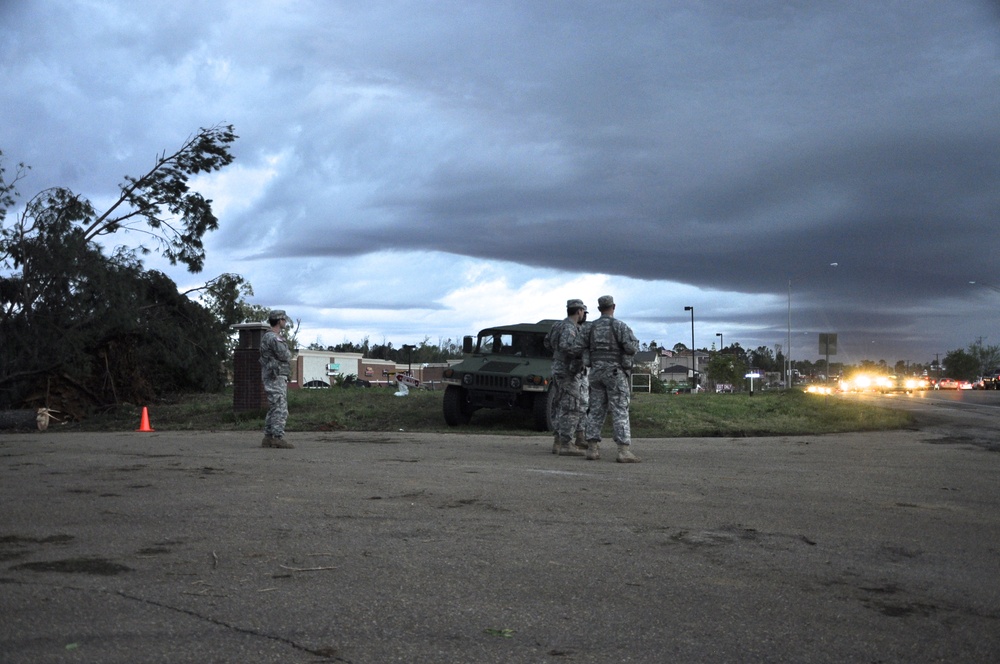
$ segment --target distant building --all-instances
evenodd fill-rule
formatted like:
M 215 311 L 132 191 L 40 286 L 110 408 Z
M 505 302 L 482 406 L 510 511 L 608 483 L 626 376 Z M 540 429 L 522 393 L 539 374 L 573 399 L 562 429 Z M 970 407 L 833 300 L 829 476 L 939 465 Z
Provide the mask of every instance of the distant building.
M 662 381 L 668 383 L 672 381 L 679 383 L 685 383 L 689 381 L 692 364 L 690 350 L 685 350 L 678 353 L 664 348 L 657 348 L 646 351 L 641 351 L 634 356 L 634 370 L 654 375 Z M 710 357 L 709 353 L 705 351 L 694 351 L 694 368 L 696 377 L 700 377 L 704 365 L 706 365 Z M 700 380 L 695 382 L 700 384 Z
M 658 377 L 660 370 L 660 355 L 658 349 L 646 351 L 641 351 L 635 354 L 633 358 L 633 368 L 634 372 L 649 373 Z
M 360 353 L 319 350 L 297 350 L 293 359 L 289 387 L 293 389 L 303 387 L 328 387 L 353 375 L 358 381 L 367 381 L 373 386 L 396 387 L 395 374 L 409 372 L 430 390 L 438 388 L 448 363 L 432 363 L 410 364 L 405 362 L 399 363 L 387 360 L 364 358 Z

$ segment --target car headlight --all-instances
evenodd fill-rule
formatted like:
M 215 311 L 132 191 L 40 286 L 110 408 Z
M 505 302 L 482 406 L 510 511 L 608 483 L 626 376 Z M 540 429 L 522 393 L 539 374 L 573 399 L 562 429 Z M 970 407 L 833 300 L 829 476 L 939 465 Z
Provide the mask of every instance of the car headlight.
M 521 387 L 522 383 L 521 379 L 518 377 L 512 377 L 510 381 L 510 386 L 514 389 L 518 389 Z
M 462 376 L 462 383 L 467 386 L 472 385 L 473 381 L 473 376 L 471 373 L 467 373 Z

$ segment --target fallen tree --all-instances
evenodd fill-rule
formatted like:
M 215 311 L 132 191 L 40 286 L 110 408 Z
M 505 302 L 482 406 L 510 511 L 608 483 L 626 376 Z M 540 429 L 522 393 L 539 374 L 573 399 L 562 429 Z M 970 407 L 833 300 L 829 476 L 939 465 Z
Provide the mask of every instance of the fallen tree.
M 181 263 L 194 273 L 204 266 L 203 235 L 219 227 L 209 199 L 189 189 L 190 176 L 215 171 L 231 163 L 230 145 L 236 137 L 230 124 L 200 130 L 173 153 L 158 155 L 151 169 L 140 177 L 124 177 L 117 200 L 99 213 L 86 198 L 60 186 L 47 189 L 30 199 L 9 227 L 3 223 L 16 198 L 16 183 L 26 176 L 27 167 L 20 165 L 9 183 L 0 162 L 0 339 L 0 408 L 49 407 L 77 420 L 92 411 L 122 403 L 143 403 L 162 393 L 177 391 L 212 391 L 224 386 L 223 363 L 226 359 L 230 324 L 242 321 L 220 318 L 218 312 L 238 312 L 239 306 L 216 306 L 214 311 L 179 292 L 175 283 L 161 272 L 145 270 L 139 257 L 152 251 L 144 243 L 134 247 L 118 246 L 107 256 L 97 238 L 136 231 L 173 264 Z M 215 298 L 239 298 L 243 278 L 227 274 L 226 287 L 212 291 Z

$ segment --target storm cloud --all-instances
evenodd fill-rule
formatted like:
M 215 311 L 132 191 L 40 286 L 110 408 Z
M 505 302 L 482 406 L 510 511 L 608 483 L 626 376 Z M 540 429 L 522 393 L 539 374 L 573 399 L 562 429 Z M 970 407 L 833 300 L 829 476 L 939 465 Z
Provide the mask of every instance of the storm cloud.
M 710 347 L 718 333 L 749 348 L 792 344 L 793 358 L 817 358 L 817 332 L 838 332 L 844 360 L 926 361 L 980 338 L 998 344 L 997 293 L 992 284 L 1000 184 L 1000 16 L 989 2 L 581 2 L 123 2 L 87 2 L 5 3 L 0 10 L 2 150 L 8 163 L 24 161 L 34 168 L 19 186 L 26 195 L 53 185 L 67 186 L 101 204 L 125 174 L 137 173 L 200 127 L 229 121 L 239 134 L 234 166 L 197 184 L 215 203 L 222 228 L 207 239 L 206 275 L 188 275 L 147 259 L 183 284 L 235 271 L 253 283 L 256 302 L 287 309 L 302 322 L 301 339 L 332 344 L 365 336 L 402 343 L 460 337 L 488 324 L 561 317 L 565 299 L 615 293 L 619 312 L 643 341 L 690 343 L 690 319 L 683 306 L 695 306 L 698 347 Z

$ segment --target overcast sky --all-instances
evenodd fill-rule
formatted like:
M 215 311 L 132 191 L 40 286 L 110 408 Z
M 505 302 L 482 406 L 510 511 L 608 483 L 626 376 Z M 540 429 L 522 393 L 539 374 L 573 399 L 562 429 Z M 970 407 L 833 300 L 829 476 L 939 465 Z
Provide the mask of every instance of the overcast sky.
M 746 348 L 787 346 L 790 328 L 793 359 L 818 359 L 818 333 L 839 334 L 838 361 L 926 362 L 978 339 L 1000 345 L 1000 234 L 1000 7 L 984 0 L 920 0 L 490 1 L 133 1 L 0 0 L 0 145 L 8 168 L 22 160 L 33 169 L 19 185 L 23 198 L 58 184 L 106 205 L 124 175 L 144 173 L 159 152 L 177 147 L 200 127 L 231 122 L 238 135 L 233 166 L 196 184 L 214 202 L 221 229 L 206 238 L 206 269 L 196 276 L 147 258 L 185 288 L 228 271 L 241 274 L 254 286 L 256 304 L 285 309 L 301 322 L 300 341 L 402 343 L 458 339 L 488 325 L 564 317 L 566 298 L 582 297 L 594 312 L 598 296 L 609 292 L 641 341 L 691 345 L 691 305 L 698 348 L 738 342 Z

